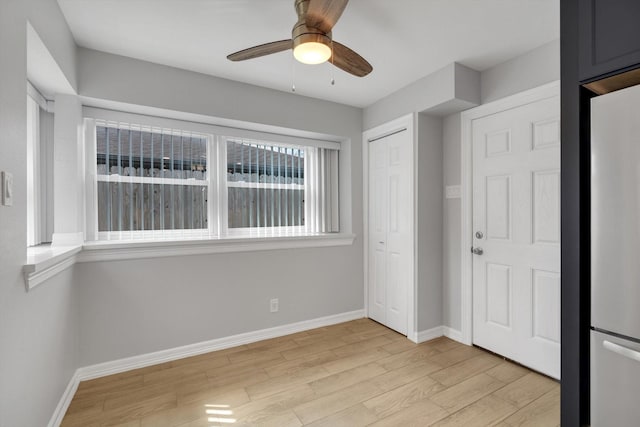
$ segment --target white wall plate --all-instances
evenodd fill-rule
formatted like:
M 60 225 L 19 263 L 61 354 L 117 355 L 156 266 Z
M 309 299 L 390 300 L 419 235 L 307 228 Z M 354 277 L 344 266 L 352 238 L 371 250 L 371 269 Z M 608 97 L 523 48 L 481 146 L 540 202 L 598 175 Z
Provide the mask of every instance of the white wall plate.
M 2 171 L 1 175 L 2 187 L 2 205 L 7 206 L 13 206 L 13 176 L 11 173 Z

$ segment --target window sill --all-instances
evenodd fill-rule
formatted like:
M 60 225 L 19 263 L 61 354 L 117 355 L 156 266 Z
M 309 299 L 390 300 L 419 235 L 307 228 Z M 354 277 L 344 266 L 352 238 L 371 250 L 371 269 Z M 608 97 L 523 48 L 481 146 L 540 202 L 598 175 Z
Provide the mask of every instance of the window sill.
M 272 236 L 266 237 L 253 235 L 239 236 L 233 236 L 200 240 L 160 241 L 126 241 L 94 242 L 86 243 L 78 257 L 78 262 L 88 262 L 122 260 L 206 254 L 304 248 L 340 246 L 352 245 L 355 239 L 355 234 L 334 233 L 332 234 L 322 234 L 298 236 Z
M 76 256 L 82 250 L 82 246 L 62 246 L 52 247 L 49 245 L 40 245 L 27 248 L 27 261 L 23 268 L 24 277 L 26 290 L 29 291 L 60 272 L 72 266 L 76 261 Z

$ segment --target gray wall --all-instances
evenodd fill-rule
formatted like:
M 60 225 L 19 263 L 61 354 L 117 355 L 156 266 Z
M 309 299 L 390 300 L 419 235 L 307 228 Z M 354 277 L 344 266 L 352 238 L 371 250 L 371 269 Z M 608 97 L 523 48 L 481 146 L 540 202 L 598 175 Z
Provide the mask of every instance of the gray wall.
M 452 63 L 406 86 L 365 108 L 363 115 L 363 128 L 366 130 L 411 113 L 424 112 L 433 115 L 441 116 L 466 109 L 479 104 L 480 100 L 479 82 L 480 76 L 478 72 L 462 65 L 457 63 Z
M 75 45 L 56 1 L 48 0 L 0 1 L 0 170 L 13 173 L 15 198 L 13 207 L 0 207 L 0 427 L 29 427 L 46 425 L 78 364 L 77 345 L 78 306 L 74 293 L 72 270 L 62 273 L 44 285 L 26 294 L 22 274 L 22 267 L 26 258 L 26 68 L 26 27 L 29 19 L 73 87 L 76 87 L 75 60 Z
M 363 308 L 362 189 L 361 137 L 362 133 L 362 109 L 322 101 L 114 55 L 83 49 L 79 49 L 80 94 L 86 97 L 147 106 L 217 117 L 227 120 L 244 121 L 338 136 L 348 139 L 341 154 L 343 177 L 341 184 L 341 219 L 357 237 L 353 246 L 223 254 L 144 260 L 99 262 L 76 265 L 81 303 L 80 357 L 83 366 L 284 324 L 356 310 Z M 280 311 L 276 315 L 269 312 L 269 298 L 280 298 Z
M 483 104 L 558 80 L 560 76 L 559 40 L 555 40 L 487 70 L 483 71 L 480 78 L 481 97 Z M 460 199 L 444 199 L 443 245 L 444 252 L 443 265 L 443 317 L 444 325 L 456 330 L 460 330 L 461 320 L 460 308 L 461 304 L 460 260 L 461 242 L 461 222 Z M 444 185 L 461 185 L 461 153 L 460 149 L 461 139 L 460 114 L 454 114 L 443 118 L 443 145 Z
M 461 323 L 461 301 L 460 286 L 461 274 L 460 270 L 461 230 L 461 198 L 443 199 L 443 207 L 442 239 L 443 249 L 443 288 L 442 292 L 443 300 L 442 308 L 443 312 L 443 324 L 459 331 Z M 460 112 L 443 118 L 443 155 L 442 159 L 443 169 L 443 186 L 460 185 L 461 179 L 461 143 Z
M 266 251 L 81 264 L 76 266 L 80 286 L 81 312 L 81 362 L 83 366 L 285 324 L 363 308 L 362 268 L 355 262 L 360 256 L 360 246 L 348 247 Z M 280 301 L 279 313 L 269 313 L 269 299 L 277 297 Z
M 481 73 L 481 102 L 484 104 L 525 90 L 534 88 L 553 81 L 560 80 L 560 47 L 559 40 L 555 40 L 496 66 Z
M 418 235 L 417 239 L 417 258 L 418 288 L 417 297 L 418 331 L 425 331 L 442 325 L 442 212 L 442 179 L 443 175 L 442 160 L 442 119 L 418 113 L 417 118 L 416 135 L 418 139 L 418 162 L 417 177 L 418 181 L 417 218 Z

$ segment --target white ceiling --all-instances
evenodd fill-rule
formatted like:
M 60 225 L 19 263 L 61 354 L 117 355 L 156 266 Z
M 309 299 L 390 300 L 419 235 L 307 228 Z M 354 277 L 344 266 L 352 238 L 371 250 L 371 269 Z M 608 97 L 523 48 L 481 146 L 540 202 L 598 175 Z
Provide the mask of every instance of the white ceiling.
M 299 94 L 361 107 L 367 106 L 422 77 L 453 62 L 458 62 L 479 71 L 486 69 L 559 37 L 559 0 L 351 0 L 333 31 L 334 39 L 354 49 L 373 65 L 373 72 L 365 78 L 354 77 L 328 64 L 310 66 L 295 62 L 290 51 L 233 64 L 225 58 L 227 54 L 255 45 L 288 38 L 296 18 L 292 0 L 58 0 L 77 43 L 81 46 L 289 92 L 293 81 Z M 329 85 L 333 73 L 335 86 Z

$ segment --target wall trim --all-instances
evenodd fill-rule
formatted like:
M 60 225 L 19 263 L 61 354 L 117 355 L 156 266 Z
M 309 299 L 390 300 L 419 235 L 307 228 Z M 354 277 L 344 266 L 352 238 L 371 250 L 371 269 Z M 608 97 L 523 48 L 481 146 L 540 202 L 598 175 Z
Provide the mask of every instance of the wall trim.
M 27 265 L 23 267 L 23 273 L 26 291 L 30 291 L 34 288 L 63 271 L 74 265 L 77 260 L 73 253 L 67 258 L 65 258 L 43 269 L 38 271 L 35 266 Z
M 408 338 L 412 341 L 419 344 L 420 343 L 434 339 L 439 337 L 444 336 L 458 342 L 465 344 L 462 339 L 462 334 L 460 330 L 457 330 L 447 326 L 439 326 L 426 330 L 417 332 L 412 336 Z
M 270 250 L 328 247 L 353 245 L 356 235 L 347 233 L 327 233 L 315 235 L 259 237 L 254 238 L 246 237 L 229 237 L 214 239 L 196 240 L 134 242 L 126 241 L 92 242 L 85 243 L 82 252 L 78 254 L 78 262 L 114 261 L 123 260 L 210 254 Z
M 70 380 L 58 404 L 55 409 L 52 417 L 50 421 L 47 426 L 50 427 L 56 427 L 60 426 L 65 415 L 76 392 L 80 381 L 78 373 L 78 369 L 76 371 Z
M 444 335 L 444 326 L 438 326 L 427 330 L 416 332 L 413 337 L 409 338 L 413 341 L 418 344 L 424 342 L 440 337 Z
M 555 81 L 550 83 L 503 98 L 462 112 L 461 117 L 461 186 L 462 192 L 461 211 L 461 317 L 460 342 L 468 345 L 472 345 L 473 316 L 472 281 L 473 259 L 470 249 L 473 242 L 473 236 L 472 221 L 473 217 L 472 206 L 473 179 L 472 164 L 472 126 L 473 120 L 523 105 L 559 95 L 560 81 Z
M 443 326 L 443 335 L 448 338 L 452 339 L 452 340 L 460 342 L 464 344 L 463 339 L 462 332 L 459 330 L 457 330 L 447 326 Z
M 112 361 L 79 368 L 77 372 L 78 377 L 82 381 L 123 372 L 188 357 L 273 338 L 317 328 L 359 319 L 364 317 L 364 309 L 327 316 L 274 327 L 201 342 L 145 354 L 120 359 Z

